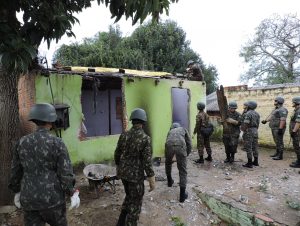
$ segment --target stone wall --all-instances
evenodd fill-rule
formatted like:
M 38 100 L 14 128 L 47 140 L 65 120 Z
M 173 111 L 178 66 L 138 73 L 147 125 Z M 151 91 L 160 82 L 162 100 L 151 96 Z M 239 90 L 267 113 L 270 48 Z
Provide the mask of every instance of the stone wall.
M 277 85 L 268 86 L 262 87 L 256 87 L 248 88 L 246 85 L 240 86 L 224 87 L 225 93 L 228 101 L 236 101 L 238 105 L 237 111 L 241 113 L 243 110 L 243 103 L 249 100 L 253 100 L 257 102 L 258 106 L 256 110 L 261 116 L 261 120 L 266 119 L 274 108 L 274 98 L 278 96 L 284 97 L 285 101 L 284 105 L 289 111 L 287 119 L 287 123 L 288 125 L 294 110 L 292 107 L 292 98 L 296 96 L 300 96 L 300 84 L 279 84 Z M 259 144 L 265 146 L 274 146 L 274 144 L 270 128 L 269 128 L 268 124 L 260 124 L 259 131 Z M 286 148 L 292 148 L 292 143 L 290 142 L 290 138 L 288 128 L 284 136 L 285 144 Z

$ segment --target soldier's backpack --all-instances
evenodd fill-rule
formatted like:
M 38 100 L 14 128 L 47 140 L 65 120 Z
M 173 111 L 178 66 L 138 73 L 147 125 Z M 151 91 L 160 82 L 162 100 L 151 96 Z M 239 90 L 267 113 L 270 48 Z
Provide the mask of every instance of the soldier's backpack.
M 204 137 L 210 137 L 214 131 L 214 127 L 212 123 L 208 122 L 206 126 L 201 126 L 200 131 L 201 135 Z

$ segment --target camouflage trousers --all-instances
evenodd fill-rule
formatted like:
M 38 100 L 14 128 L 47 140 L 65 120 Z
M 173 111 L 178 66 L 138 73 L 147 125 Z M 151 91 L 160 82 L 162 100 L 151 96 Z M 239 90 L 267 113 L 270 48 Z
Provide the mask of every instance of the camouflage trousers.
M 233 154 L 237 152 L 237 148 L 239 139 L 239 135 L 225 134 L 223 134 L 223 142 L 225 149 L 226 154 L 228 154 L 233 153 Z
M 276 147 L 276 152 L 280 154 L 282 154 L 284 150 L 284 146 L 283 137 L 284 131 L 282 135 L 278 135 L 278 129 L 273 129 L 271 130 L 272 132 L 273 140 L 274 140 Z M 284 130 L 285 132 L 285 129 Z
M 298 158 L 300 158 L 300 148 L 299 144 L 300 140 L 299 136 L 299 132 L 295 135 L 297 136 L 292 137 L 293 148 Z
M 172 160 L 175 154 L 176 156 L 177 166 L 179 173 L 179 186 L 182 187 L 186 187 L 187 181 L 187 161 L 186 156 L 187 158 L 187 153 L 186 149 L 181 146 L 166 145 L 165 154 L 165 171 L 167 176 L 171 176 L 172 166 Z
M 66 206 L 65 204 L 50 209 L 42 210 L 36 210 L 32 211 L 24 210 L 24 222 L 25 226 L 43 226 L 47 223 L 52 226 L 67 226 L 66 210 Z
M 121 180 L 124 186 L 125 193 L 126 195 L 122 205 L 122 210 L 125 210 L 127 213 L 125 224 L 127 226 L 136 226 L 138 222 L 140 213 L 141 211 L 142 204 L 144 193 L 144 181 L 134 182 L 130 182 L 125 180 Z
M 204 148 L 205 148 L 208 155 L 211 155 L 212 153 L 212 151 L 210 145 L 210 139 L 209 137 L 205 137 L 200 134 L 197 133 L 197 147 L 199 156 L 203 156 L 204 154 Z
M 257 131 L 255 132 L 249 131 L 251 132 L 247 131 L 243 133 L 243 139 L 244 145 L 243 150 L 246 151 L 248 160 L 249 159 L 252 159 L 252 156 L 256 158 L 258 157 L 258 136 Z

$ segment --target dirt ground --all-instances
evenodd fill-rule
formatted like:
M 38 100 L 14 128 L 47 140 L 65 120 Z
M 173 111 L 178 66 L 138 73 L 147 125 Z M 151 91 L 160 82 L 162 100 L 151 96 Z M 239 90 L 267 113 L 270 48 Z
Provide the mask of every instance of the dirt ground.
M 197 195 L 198 192 L 206 193 L 216 198 L 253 213 L 258 213 L 273 219 L 276 225 L 296 225 L 300 220 L 300 199 L 299 195 L 300 189 L 300 179 L 299 169 L 290 168 L 289 164 L 297 158 L 293 152 L 288 152 L 284 154 L 284 160 L 280 161 L 274 161 L 268 156 L 274 152 L 269 149 L 260 148 L 259 166 L 252 169 L 248 169 L 241 166 L 246 160 L 246 153 L 239 149 L 237 155 L 235 164 L 228 164 L 222 163 L 225 157 L 223 145 L 219 143 L 212 142 L 213 158 L 213 163 L 206 162 L 200 165 L 193 162 L 198 156 L 195 150 L 188 158 L 188 189 L 189 196 L 185 203 L 179 203 L 178 171 L 175 164 L 173 164 L 172 174 L 174 178 L 175 182 L 172 188 L 167 187 L 166 177 L 164 171 L 164 163 L 154 167 L 156 174 L 156 188 L 153 192 L 148 192 L 149 185 L 145 181 L 145 193 L 142 210 L 140 217 L 139 225 L 144 226 L 152 226 L 185 225 L 189 226 L 222 225 L 229 225 L 219 219 L 217 215 L 210 210 L 201 200 Z M 112 226 L 116 224 L 124 196 L 123 187 L 121 181 L 116 181 L 116 192 L 114 195 L 111 188 L 107 183 L 100 192 L 100 197 L 96 198 L 95 191 L 90 189 L 86 178 L 81 170 L 77 170 L 77 183 L 80 189 L 81 204 L 79 208 L 74 210 L 68 211 L 68 220 L 70 226 Z M 0 225 L 5 226 L 22 225 L 22 214 L 20 210 L 12 210 L 8 214 L 0 214 Z

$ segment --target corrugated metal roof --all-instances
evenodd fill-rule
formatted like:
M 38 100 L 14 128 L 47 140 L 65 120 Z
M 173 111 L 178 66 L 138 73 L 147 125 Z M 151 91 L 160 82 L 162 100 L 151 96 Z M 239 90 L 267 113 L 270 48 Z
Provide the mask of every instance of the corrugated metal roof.
M 219 111 L 219 108 L 217 100 L 217 96 L 216 92 L 214 92 L 206 96 L 206 111 Z

